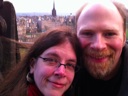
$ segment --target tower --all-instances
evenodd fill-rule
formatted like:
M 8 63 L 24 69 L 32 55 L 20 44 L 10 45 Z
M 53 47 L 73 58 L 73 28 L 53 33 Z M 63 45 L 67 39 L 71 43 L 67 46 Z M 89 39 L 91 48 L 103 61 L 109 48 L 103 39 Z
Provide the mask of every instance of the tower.
M 54 17 L 56 17 L 56 11 L 55 6 L 55 2 L 53 0 L 53 4 L 52 15 Z

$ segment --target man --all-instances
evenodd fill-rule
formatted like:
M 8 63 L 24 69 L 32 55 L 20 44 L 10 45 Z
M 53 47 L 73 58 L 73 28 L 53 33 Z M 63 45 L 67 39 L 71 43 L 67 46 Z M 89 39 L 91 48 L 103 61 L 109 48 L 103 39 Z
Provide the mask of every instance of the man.
M 77 35 L 81 43 L 83 50 L 83 55 L 84 61 L 83 66 L 81 70 L 76 77 L 77 79 L 75 83 L 76 84 L 75 91 L 75 96 L 128 96 L 128 47 L 126 43 L 126 17 L 125 8 L 120 3 L 108 1 L 102 1 L 104 2 L 99 2 L 87 3 L 83 6 L 78 11 L 76 15 Z

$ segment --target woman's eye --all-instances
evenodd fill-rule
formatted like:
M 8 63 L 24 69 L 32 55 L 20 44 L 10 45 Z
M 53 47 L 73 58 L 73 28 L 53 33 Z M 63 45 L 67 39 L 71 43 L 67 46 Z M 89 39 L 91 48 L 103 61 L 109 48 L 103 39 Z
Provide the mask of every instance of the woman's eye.
M 71 67 L 75 67 L 75 65 L 73 64 L 67 64 L 67 66 Z
M 48 61 L 53 62 L 57 62 L 57 60 L 53 58 L 48 58 Z
M 52 58 L 43 58 L 44 61 L 55 62 L 56 60 Z

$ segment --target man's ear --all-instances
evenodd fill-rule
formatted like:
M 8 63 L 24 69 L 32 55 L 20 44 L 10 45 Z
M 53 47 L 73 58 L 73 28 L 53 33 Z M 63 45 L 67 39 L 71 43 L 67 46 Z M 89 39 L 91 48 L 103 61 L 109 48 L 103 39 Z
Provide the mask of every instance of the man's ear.
M 29 63 L 30 67 L 30 73 L 33 74 L 34 72 L 35 65 L 36 59 L 34 58 L 33 57 L 30 61 L 30 65 Z

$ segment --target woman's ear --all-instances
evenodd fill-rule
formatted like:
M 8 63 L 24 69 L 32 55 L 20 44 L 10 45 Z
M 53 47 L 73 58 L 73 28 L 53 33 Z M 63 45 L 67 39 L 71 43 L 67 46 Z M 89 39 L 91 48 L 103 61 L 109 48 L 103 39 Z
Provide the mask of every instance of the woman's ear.
M 34 58 L 33 57 L 30 61 L 30 65 L 29 63 L 30 67 L 30 72 L 29 73 L 33 74 L 34 72 L 35 65 L 36 59 Z

